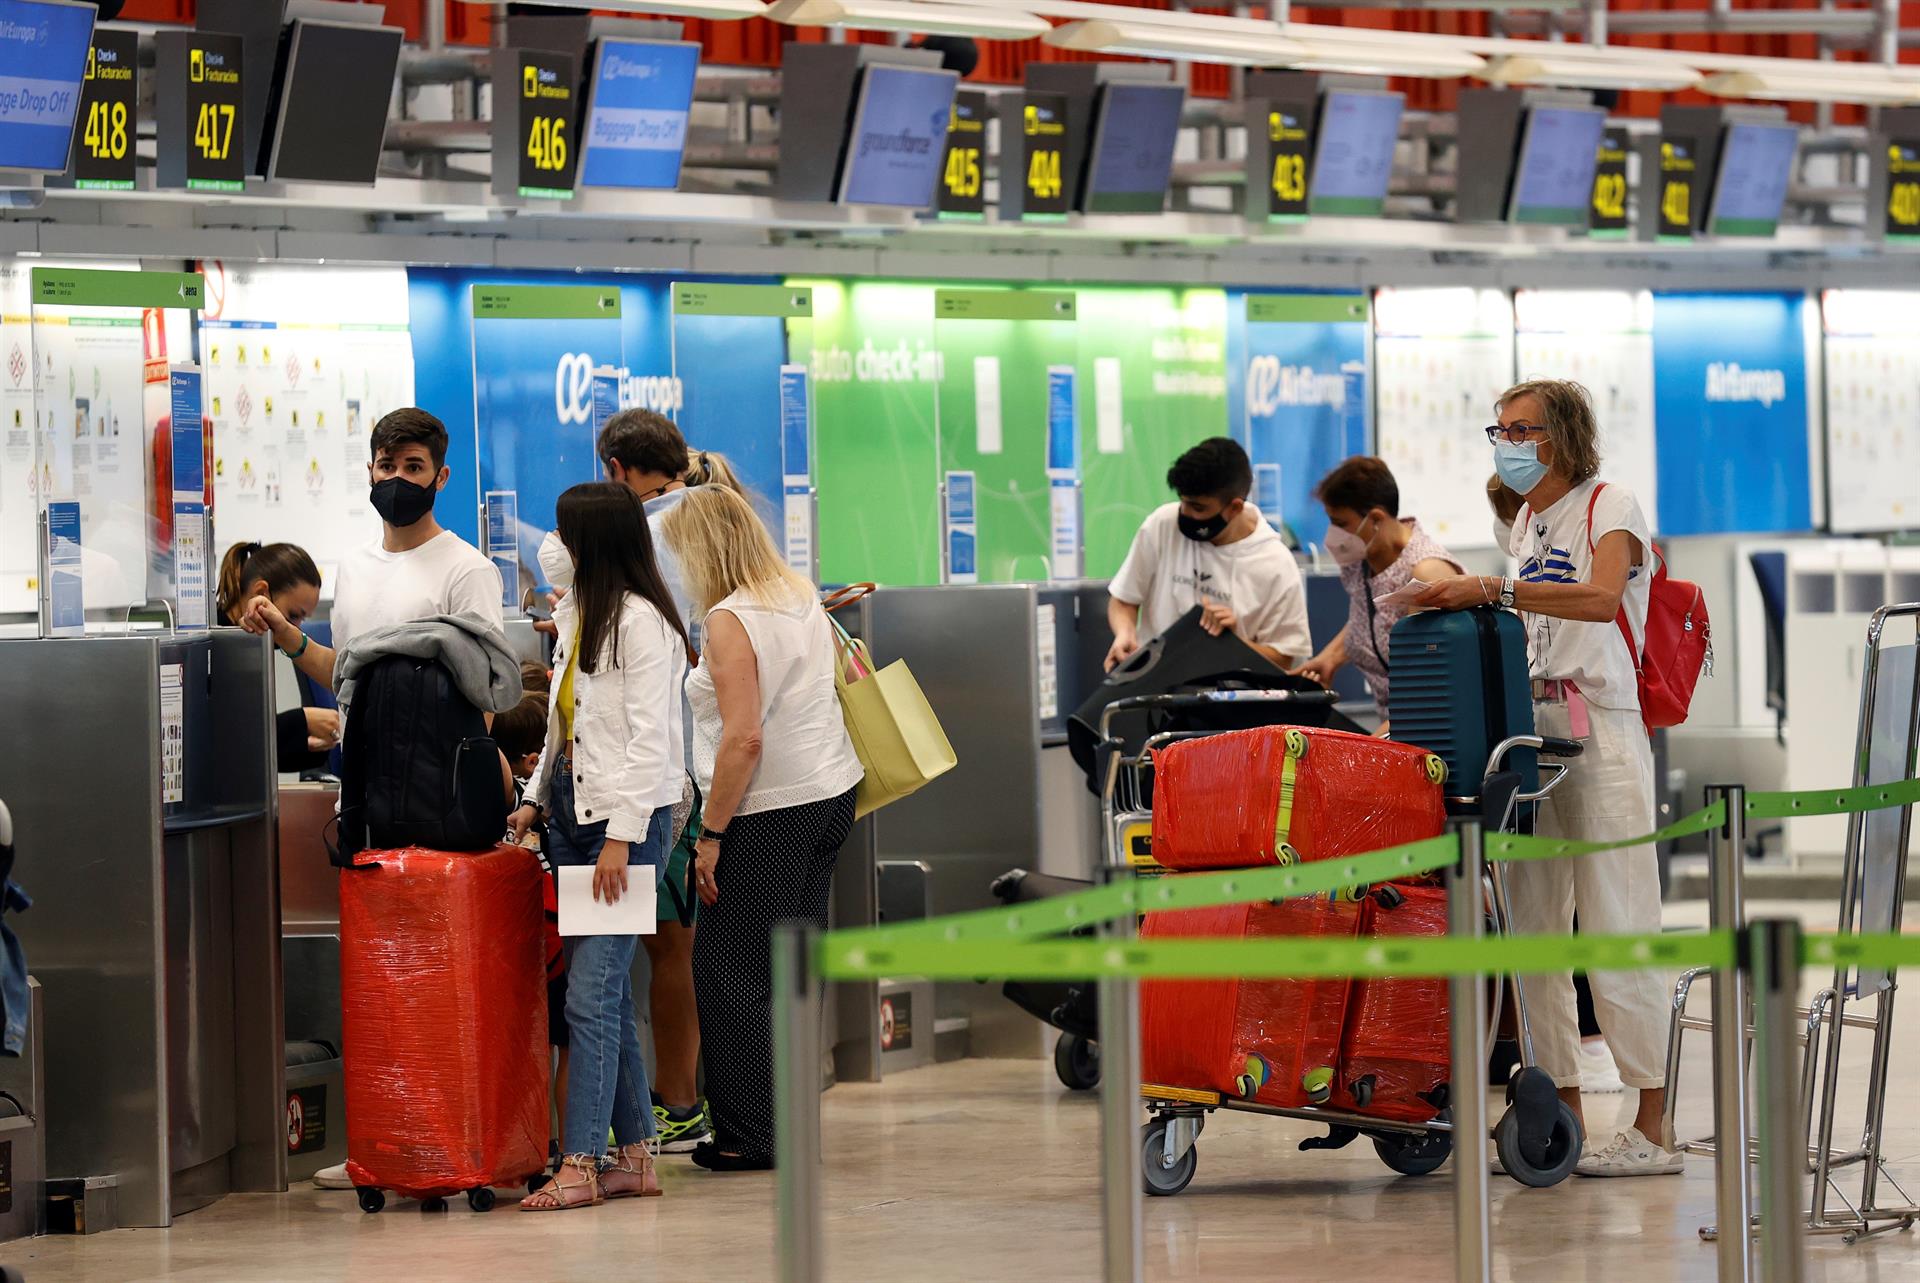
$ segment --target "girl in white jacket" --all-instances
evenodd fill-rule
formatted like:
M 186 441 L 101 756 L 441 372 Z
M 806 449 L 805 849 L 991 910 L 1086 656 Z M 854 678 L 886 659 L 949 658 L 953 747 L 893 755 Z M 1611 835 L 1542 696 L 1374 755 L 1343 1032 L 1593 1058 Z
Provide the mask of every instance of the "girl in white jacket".
M 668 852 L 672 807 L 680 798 L 685 773 L 680 688 L 693 652 L 657 566 L 642 503 L 622 485 L 590 483 L 569 488 L 557 502 L 557 530 L 575 565 L 575 585 L 555 611 L 558 639 L 547 738 L 524 805 L 512 817 L 517 837 L 544 814 L 548 822 L 547 849 L 554 867 L 592 865 L 595 899 L 614 904 L 627 892 L 631 868 L 657 882 Z M 652 1151 L 657 1131 L 638 1036 L 630 976 L 638 935 L 570 937 L 566 1008 L 571 1057 L 562 1128 L 565 1157 L 559 1173 L 521 1204 L 526 1211 L 564 1210 L 617 1198 L 660 1195 Z M 605 1152 L 610 1125 L 616 1149 Z

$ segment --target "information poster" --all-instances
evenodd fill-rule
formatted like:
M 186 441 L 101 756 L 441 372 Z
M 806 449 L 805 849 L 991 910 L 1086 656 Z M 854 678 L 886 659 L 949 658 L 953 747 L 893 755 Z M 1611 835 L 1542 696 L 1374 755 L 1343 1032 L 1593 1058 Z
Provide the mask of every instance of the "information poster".
M 47 505 L 47 530 L 50 621 L 48 636 L 82 636 L 85 630 L 84 574 L 81 505 L 74 501 L 55 501 Z
M 515 492 L 515 562 L 521 582 L 504 586 L 505 599 L 517 604 L 533 583 L 538 547 L 553 525 L 558 495 L 572 485 L 601 478 L 595 443 L 595 370 L 601 367 L 622 368 L 621 294 L 616 288 L 566 285 L 475 285 L 470 290 L 474 403 L 480 493 Z
M 1556 291 L 1520 290 L 1515 295 L 1516 345 L 1519 379 L 1560 378 L 1576 380 L 1589 390 L 1599 426 L 1603 477 L 1632 491 L 1658 531 L 1654 408 L 1653 298 L 1650 291 Z
M 485 554 L 500 574 L 503 607 L 510 611 L 521 606 L 514 590 L 520 579 L 520 562 L 517 544 L 518 516 L 517 494 L 511 491 L 489 491 L 484 495 L 485 525 Z
M 1366 451 L 1368 385 L 1366 374 L 1368 299 L 1362 294 L 1247 294 L 1235 295 L 1230 306 L 1229 353 L 1234 435 L 1247 449 L 1255 465 L 1256 505 L 1271 525 L 1290 528 L 1301 547 L 1325 543 L 1325 510 L 1310 495 L 1316 483 L 1344 458 Z
M 946 583 L 969 584 L 978 582 L 977 545 L 977 515 L 975 491 L 975 473 L 968 471 L 950 471 L 945 475 L 944 496 L 944 516 L 946 551 Z
M 173 529 L 172 554 L 172 582 L 176 625 L 180 628 L 206 628 L 209 623 L 208 529 L 205 499 L 206 439 L 203 426 L 201 369 L 192 365 L 175 365 L 169 371 L 169 416 L 172 427 L 171 462 Z
M 815 551 L 815 520 L 809 373 L 804 365 L 782 365 L 779 374 L 784 544 L 787 565 L 810 579 L 816 578 Z
M 1082 539 L 1076 372 L 1072 366 L 1053 366 L 1048 369 L 1047 416 L 1047 473 L 1049 482 L 1051 543 L 1050 560 L 1051 577 L 1059 580 L 1079 577 Z
M 1514 382 L 1513 313 L 1508 297 L 1500 290 L 1461 287 L 1378 291 L 1375 297 L 1375 358 L 1379 381 L 1377 406 L 1378 452 L 1392 469 L 1400 485 L 1402 514 L 1418 517 L 1442 544 L 1458 550 L 1493 546 L 1493 535 L 1485 485 L 1493 470 L 1493 453 L 1483 430 L 1495 420 L 1493 401 Z
M 385 413 L 414 403 L 414 365 L 405 270 L 274 267 L 204 262 L 209 304 L 200 321 L 206 411 L 213 423 L 216 554 L 238 541 L 292 542 L 308 550 L 322 571 L 324 596 L 331 597 L 336 569 L 344 554 L 379 537 L 379 523 L 369 504 L 369 436 Z
M 1807 530 L 1813 526 L 1807 371 L 1809 340 L 1804 294 L 1798 293 L 1655 293 L 1654 336 L 1660 527 L 1668 535 Z
M 1920 526 L 1920 292 L 1880 290 L 1828 290 L 1822 296 L 1825 360 L 1826 449 L 1830 524 L 1836 533 L 1912 530 Z
M 184 685 L 185 681 L 185 665 L 178 663 L 160 664 L 158 689 L 161 730 L 161 778 L 163 805 L 175 805 L 185 801 Z

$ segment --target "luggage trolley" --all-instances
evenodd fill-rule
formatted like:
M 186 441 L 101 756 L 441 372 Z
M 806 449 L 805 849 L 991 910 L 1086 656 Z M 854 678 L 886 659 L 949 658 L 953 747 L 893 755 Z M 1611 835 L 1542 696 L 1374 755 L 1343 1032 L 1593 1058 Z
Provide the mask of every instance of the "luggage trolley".
M 1217 1109 L 1294 1118 L 1328 1125 L 1328 1134 L 1300 1142 L 1301 1150 L 1342 1148 L 1365 1135 L 1387 1166 L 1404 1175 L 1429 1175 L 1444 1163 L 1452 1149 L 1450 1111 L 1441 1106 L 1430 1120 L 1411 1122 L 1313 1105 L 1285 1107 L 1238 1099 L 1221 1092 L 1145 1084 L 1141 1090 L 1151 1117 L 1142 1130 L 1144 1187 L 1149 1195 L 1177 1195 L 1191 1181 L 1197 1166 L 1197 1141 L 1207 1115 Z M 1515 985 L 1516 1024 L 1522 1066 L 1507 1085 L 1508 1108 L 1491 1133 L 1505 1171 L 1522 1184 L 1543 1188 L 1564 1181 L 1578 1161 L 1584 1136 L 1572 1110 L 1561 1102 L 1549 1076 L 1535 1066 L 1523 986 Z M 1103 715 L 1103 748 L 1111 751 L 1103 777 L 1102 820 L 1111 864 L 1142 873 L 1158 867 L 1152 859 L 1150 787 L 1153 751 L 1169 743 L 1219 732 L 1177 731 L 1155 734 L 1135 756 L 1118 750 L 1104 733 L 1108 719 Z M 1496 745 L 1483 774 L 1479 796 L 1448 798 L 1449 810 L 1481 811 L 1493 831 L 1512 831 L 1527 808 L 1549 796 L 1571 768 L 1563 761 L 1543 762 L 1539 787 L 1527 792 L 1509 760 L 1514 754 L 1531 751 L 1566 760 L 1580 755 L 1579 742 L 1535 735 L 1513 736 Z M 1302 699 L 1293 692 L 1220 691 L 1116 701 L 1113 712 L 1141 706 L 1172 710 L 1222 704 L 1284 704 Z M 1503 873 L 1497 863 L 1489 863 L 1484 885 L 1491 930 L 1506 933 L 1511 918 Z M 1490 1012 L 1491 1031 L 1498 1032 L 1503 1006 L 1497 990 Z

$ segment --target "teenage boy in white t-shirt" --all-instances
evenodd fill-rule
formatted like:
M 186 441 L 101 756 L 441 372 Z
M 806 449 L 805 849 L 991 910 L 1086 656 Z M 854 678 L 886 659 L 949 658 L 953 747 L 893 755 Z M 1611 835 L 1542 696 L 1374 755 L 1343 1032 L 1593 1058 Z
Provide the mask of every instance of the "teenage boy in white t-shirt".
M 1150 514 L 1136 535 L 1127 557 L 1110 586 L 1109 620 L 1115 639 L 1104 663 L 1110 671 L 1196 606 L 1203 608 L 1202 627 L 1214 636 L 1231 631 L 1278 666 L 1289 668 L 1313 654 L 1302 578 L 1292 553 L 1247 497 L 1252 489 L 1253 470 L 1244 449 L 1229 438 L 1215 437 L 1201 442 L 1180 456 L 1167 473 L 1167 483 L 1179 498 Z
M 262 597 L 249 602 L 241 622 L 249 631 L 270 634 L 276 644 L 308 677 L 332 687 L 336 652 L 345 649 L 356 635 L 441 615 L 474 615 L 503 630 L 502 583 L 498 569 L 475 548 L 439 525 L 433 514 L 434 501 L 451 475 L 445 463 L 448 439 L 443 423 L 422 408 L 408 407 L 383 416 L 370 437 L 371 504 L 383 521 L 382 539 L 347 555 L 338 570 L 331 613 L 332 647 L 314 642 Z

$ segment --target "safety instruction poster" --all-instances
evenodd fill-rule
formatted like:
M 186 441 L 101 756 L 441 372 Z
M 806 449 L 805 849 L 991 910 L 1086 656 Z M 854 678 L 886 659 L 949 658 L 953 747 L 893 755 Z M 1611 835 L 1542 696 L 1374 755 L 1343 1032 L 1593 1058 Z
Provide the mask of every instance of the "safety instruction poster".
M 1598 423 L 1604 478 L 1629 489 L 1658 530 L 1654 406 L 1653 300 L 1650 291 L 1520 290 L 1514 299 L 1518 379 L 1559 378 L 1577 381 L 1589 390 Z
M 1514 381 L 1513 314 L 1507 295 L 1498 289 L 1456 288 L 1379 290 L 1375 297 L 1375 360 L 1378 373 L 1377 448 L 1400 484 L 1402 514 L 1418 517 L 1441 543 L 1455 549 L 1487 547 L 1494 543 L 1485 485 L 1493 470 L 1493 454 L 1483 429 L 1494 421 L 1493 402 Z
M 810 392 L 809 375 L 805 365 L 786 364 L 779 370 L 779 412 L 781 433 L 784 551 L 788 567 L 810 579 L 815 577 L 815 529 Z
M 1050 577 L 1057 579 L 1075 579 L 1080 575 L 1081 531 L 1081 492 L 1077 413 L 1077 373 L 1073 366 L 1052 366 L 1047 370 L 1047 474 L 1049 483 L 1051 544 L 1049 559 Z
M 944 496 L 944 519 L 946 539 L 946 583 L 978 583 L 977 537 L 978 533 L 975 489 L 976 477 L 972 471 L 950 471 L 945 475 Z
M 346 553 L 378 536 L 379 523 L 368 501 L 368 437 L 380 417 L 415 400 L 405 270 L 274 267 L 204 262 L 208 305 L 200 320 L 205 412 L 213 421 L 215 514 L 219 552 L 236 541 L 291 542 L 304 547 L 321 567 L 324 594 L 331 596 L 335 568 Z
M 165 806 L 185 801 L 184 682 L 184 664 L 167 662 L 159 667 L 159 704 L 161 728 L 162 799 Z
M 1825 389 L 1829 515 L 1835 532 L 1855 533 L 1912 529 L 1920 525 L 1920 291 L 1828 290 L 1821 299 L 1826 348 Z

